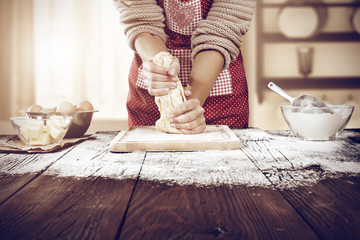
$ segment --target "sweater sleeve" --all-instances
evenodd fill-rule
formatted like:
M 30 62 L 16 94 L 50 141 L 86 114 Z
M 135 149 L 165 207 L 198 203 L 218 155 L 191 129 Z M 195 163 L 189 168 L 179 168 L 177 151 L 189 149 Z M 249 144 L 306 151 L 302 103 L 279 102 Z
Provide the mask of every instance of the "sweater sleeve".
M 230 62 L 236 59 L 239 53 L 242 42 L 242 37 L 247 31 L 253 16 L 255 8 L 255 0 L 214 0 L 210 10 L 206 19 L 202 20 L 198 25 L 192 35 L 191 44 L 192 50 L 192 59 L 194 59 L 197 53 L 203 50 L 210 49 L 219 51 L 223 55 L 225 63 L 223 68 L 225 69 L 229 66 Z
M 149 33 L 161 37 L 166 43 L 166 35 L 164 31 L 165 23 L 165 19 L 163 9 L 158 5 L 156 0 L 113 0 L 115 7 L 119 11 L 120 15 L 120 21 L 124 28 L 124 32 L 127 38 L 130 48 L 136 51 L 135 49 L 134 42 L 137 35 L 141 33 Z

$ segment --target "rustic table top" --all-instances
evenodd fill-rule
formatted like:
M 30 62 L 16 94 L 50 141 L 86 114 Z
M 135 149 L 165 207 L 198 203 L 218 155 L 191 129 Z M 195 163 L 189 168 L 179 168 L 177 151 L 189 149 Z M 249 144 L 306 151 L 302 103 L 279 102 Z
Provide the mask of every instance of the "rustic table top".
M 0 152 L 0 239 L 360 239 L 360 130 L 346 130 L 340 140 L 324 142 L 312 142 L 299 140 L 286 131 L 265 132 L 258 129 L 233 130 L 243 143 L 239 150 L 224 151 L 172 152 L 147 152 L 115 153 L 109 152 L 109 143 L 119 132 L 99 132 L 87 140 L 51 153 L 22 153 Z M 12 141 L 15 137 L 2 135 L 0 142 Z

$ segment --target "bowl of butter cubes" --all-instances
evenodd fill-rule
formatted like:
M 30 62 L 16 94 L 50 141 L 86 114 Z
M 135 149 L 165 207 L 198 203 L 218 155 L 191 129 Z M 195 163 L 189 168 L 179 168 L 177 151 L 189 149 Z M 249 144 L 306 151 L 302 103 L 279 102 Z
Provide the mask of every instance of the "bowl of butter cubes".
M 16 116 L 10 118 L 11 123 L 16 133 L 19 137 L 26 145 L 31 146 L 43 146 L 51 144 L 56 144 L 60 143 L 66 134 L 72 122 L 73 117 L 71 116 L 59 114 L 48 114 L 44 115 L 39 115 L 35 117 L 25 116 Z

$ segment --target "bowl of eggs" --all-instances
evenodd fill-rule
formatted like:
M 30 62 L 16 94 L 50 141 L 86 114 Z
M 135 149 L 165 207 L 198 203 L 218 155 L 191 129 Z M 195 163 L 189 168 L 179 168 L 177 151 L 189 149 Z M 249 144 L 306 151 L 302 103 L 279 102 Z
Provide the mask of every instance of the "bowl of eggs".
M 43 108 L 40 104 L 35 104 L 31 106 L 26 110 L 21 111 L 29 117 L 27 118 L 36 119 L 40 119 L 45 118 L 49 116 L 67 116 L 72 118 L 71 124 L 64 137 L 65 138 L 78 138 L 83 136 L 86 132 L 91 124 L 93 113 L 100 111 L 94 109 L 92 104 L 90 101 L 84 100 L 75 105 L 72 102 L 68 101 L 61 102 L 58 106 L 49 108 Z

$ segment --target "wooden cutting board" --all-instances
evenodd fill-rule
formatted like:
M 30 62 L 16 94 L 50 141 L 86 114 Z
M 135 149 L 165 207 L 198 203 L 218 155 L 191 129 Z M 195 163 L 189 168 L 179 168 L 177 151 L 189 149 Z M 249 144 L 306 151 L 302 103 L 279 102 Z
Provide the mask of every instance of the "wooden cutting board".
M 241 147 L 241 143 L 234 133 L 230 130 L 228 126 L 222 125 L 208 125 L 202 133 L 193 135 L 181 134 L 171 134 L 156 130 L 154 126 L 131 127 L 126 131 L 121 132 L 110 142 L 110 151 L 115 152 L 149 151 L 186 151 L 209 150 L 227 150 L 238 149 Z

